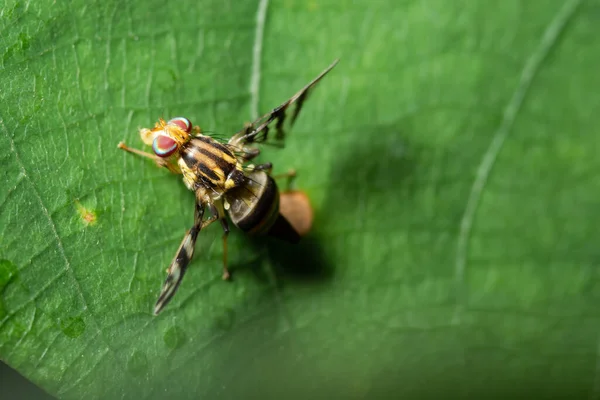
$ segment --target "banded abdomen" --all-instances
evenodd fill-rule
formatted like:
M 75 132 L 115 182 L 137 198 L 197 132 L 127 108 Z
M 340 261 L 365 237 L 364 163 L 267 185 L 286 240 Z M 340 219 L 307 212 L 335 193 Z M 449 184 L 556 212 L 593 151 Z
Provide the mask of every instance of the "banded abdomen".
M 301 238 L 291 225 L 279 212 L 279 191 L 273 178 L 263 171 L 254 171 L 246 174 L 244 182 L 239 186 L 227 192 L 225 198 L 229 204 L 228 214 L 232 222 L 244 232 L 258 235 L 267 234 L 295 243 Z

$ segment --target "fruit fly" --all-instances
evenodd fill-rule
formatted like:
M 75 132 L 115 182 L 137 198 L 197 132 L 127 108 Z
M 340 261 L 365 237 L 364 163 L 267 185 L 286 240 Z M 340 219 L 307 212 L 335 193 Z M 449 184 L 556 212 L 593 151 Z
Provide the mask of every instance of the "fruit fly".
M 272 175 L 272 163 L 265 163 L 256 165 L 247 163 L 260 154 L 260 149 L 252 145 L 262 143 L 282 146 L 285 133 L 284 123 L 289 126 L 293 125 L 311 89 L 338 63 L 337 59 L 319 75 L 285 102 L 240 130 L 225 143 L 203 134 L 198 126 L 193 126 L 188 118 L 178 117 L 167 121 L 160 119 L 152 129 L 141 129 L 139 133 L 143 142 L 152 147 L 153 154 L 131 148 L 120 142 L 118 148 L 154 160 L 158 166 L 166 168 L 174 173 L 183 174 L 184 185 L 195 194 L 194 224 L 186 233 L 167 271 L 167 275 L 153 313 L 157 316 L 175 295 L 194 253 L 196 240 L 200 231 L 216 221 L 220 221 L 223 231 L 223 279 L 229 279 L 230 274 L 227 268 L 227 240 L 229 229 L 226 213 L 234 225 L 249 234 L 268 234 L 292 242 L 297 242 L 300 236 L 279 212 L 279 191 Z M 275 128 L 275 138 L 271 141 L 268 134 L 271 128 Z M 287 112 L 291 105 L 295 105 L 287 123 Z M 210 217 L 204 218 L 206 208 L 210 213 Z

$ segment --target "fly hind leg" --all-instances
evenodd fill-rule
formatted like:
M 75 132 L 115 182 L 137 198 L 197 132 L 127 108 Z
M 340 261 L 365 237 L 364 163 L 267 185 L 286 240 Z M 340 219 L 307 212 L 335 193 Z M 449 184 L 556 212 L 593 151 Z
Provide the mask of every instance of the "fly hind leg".
M 251 164 L 245 167 L 245 170 L 249 172 L 258 171 L 266 171 L 270 176 L 273 167 L 272 163 L 268 162 L 267 163 L 255 165 Z
M 273 174 L 272 178 L 277 180 L 278 179 L 287 178 L 286 190 L 290 190 L 292 185 L 293 180 L 296 178 L 297 174 L 295 169 L 291 169 L 285 173 L 274 175 Z M 251 164 L 246 167 L 245 170 L 250 172 L 255 171 L 265 171 L 269 175 L 271 175 L 273 166 L 271 162 L 267 162 L 267 163 L 255 165 Z
M 289 169 L 288 172 L 276 175 L 273 176 L 273 179 L 278 179 L 287 178 L 286 186 L 286 190 L 289 191 L 291 190 L 292 184 L 295 179 L 297 175 L 297 173 L 295 169 Z

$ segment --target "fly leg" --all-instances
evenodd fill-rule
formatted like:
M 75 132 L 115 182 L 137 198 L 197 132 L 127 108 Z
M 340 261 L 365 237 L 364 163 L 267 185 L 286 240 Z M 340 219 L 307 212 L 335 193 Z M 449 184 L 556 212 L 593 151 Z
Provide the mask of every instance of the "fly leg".
M 164 160 L 154 154 L 146 152 L 133 148 L 129 147 L 123 142 L 119 142 L 118 146 L 117 147 L 130 153 L 138 155 L 147 158 L 151 159 L 158 163 L 163 162 L 164 164 Z
M 242 153 L 241 157 L 246 161 L 248 161 L 254 158 L 260 154 L 260 149 L 252 147 L 247 146 L 243 146 Z
M 290 179 L 295 178 L 297 174 L 295 169 L 290 169 L 288 172 L 276 175 L 273 176 L 273 179 L 277 179 L 286 178 Z
M 287 178 L 286 190 L 291 190 L 292 183 L 295 178 L 297 174 L 295 169 L 290 169 L 288 172 L 272 176 L 273 179 L 278 179 Z M 250 172 L 255 171 L 264 171 L 271 176 L 273 166 L 271 162 L 267 162 L 267 163 L 255 165 L 251 164 L 246 167 L 245 170 Z
M 206 228 L 208 226 L 218 219 L 219 218 L 219 214 L 217 209 L 215 205 L 211 203 L 211 204 L 207 205 L 212 214 L 210 218 L 208 218 L 202 222 L 202 229 Z
M 270 176 L 273 167 L 272 163 L 268 162 L 267 163 L 255 165 L 251 164 L 245 167 L 245 170 L 250 172 L 257 171 L 266 171 Z
M 278 179 L 287 178 L 286 187 L 286 191 L 290 191 L 292 186 L 292 184 L 297 175 L 296 170 L 291 168 L 288 172 L 276 175 L 273 176 L 273 179 Z
M 230 231 L 227 220 L 225 217 L 224 212 L 219 212 L 219 208 L 213 204 L 208 205 L 212 215 L 212 216 L 204 222 L 207 226 L 208 225 L 218 219 L 220 222 L 224 233 L 222 238 L 223 244 L 223 280 L 229 280 L 231 275 L 227 267 L 227 253 L 228 255 L 227 241 L 228 235 Z
M 174 173 L 182 173 L 177 166 L 166 161 L 166 160 L 159 157 L 154 154 L 146 152 L 133 148 L 127 146 L 123 141 L 118 144 L 118 148 L 130 153 L 153 160 L 160 167 L 165 167 L 170 171 Z
M 224 233 L 222 238 L 223 242 L 223 277 L 222 275 L 223 280 L 230 280 L 231 275 L 227 267 L 227 252 L 228 254 L 227 245 L 227 241 L 228 235 L 230 231 L 227 220 L 223 217 L 221 217 L 220 220 Z

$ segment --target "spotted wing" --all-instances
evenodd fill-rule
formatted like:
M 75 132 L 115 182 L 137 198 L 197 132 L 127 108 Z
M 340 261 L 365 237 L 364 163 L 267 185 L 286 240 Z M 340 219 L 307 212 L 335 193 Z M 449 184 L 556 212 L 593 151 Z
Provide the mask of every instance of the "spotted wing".
M 256 143 L 266 143 L 269 137 L 269 132 L 272 123 L 275 123 L 275 139 L 280 145 L 285 135 L 284 123 L 286 122 L 288 108 L 295 103 L 295 106 L 290 116 L 289 125 L 291 127 L 295 121 L 306 99 L 312 88 L 337 64 L 339 60 L 335 60 L 331 65 L 326 68 L 323 72 L 285 102 L 268 113 L 259 118 L 234 135 L 229 141 L 228 144 L 235 148 L 242 148 L 245 144 Z
M 195 209 L 194 224 L 191 229 L 187 231 L 167 271 L 167 277 L 164 283 L 154 309 L 154 315 L 158 315 L 171 300 L 179 287 L 189 264 L 193 257 L 197 238 L 203 224 L 203 217 L 205 208 L 205 204 L 201 203 L 197 203 Z

